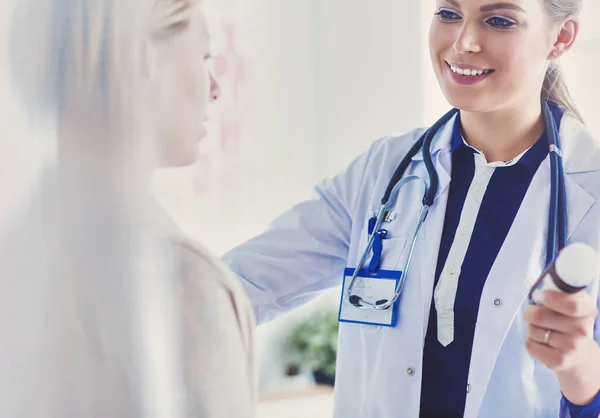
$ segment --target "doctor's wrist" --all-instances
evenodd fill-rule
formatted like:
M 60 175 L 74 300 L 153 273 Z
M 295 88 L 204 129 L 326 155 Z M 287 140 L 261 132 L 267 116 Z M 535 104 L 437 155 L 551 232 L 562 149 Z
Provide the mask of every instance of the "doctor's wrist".
M 555 371 L 560 384 L 561 391 L 566 399 L 572 403 L 578 405 L 587 405 L 594 400 L 600 391 L 600 346 L 590 337 L 587 349 L 580 351 L 581 358 L 573 368 Z

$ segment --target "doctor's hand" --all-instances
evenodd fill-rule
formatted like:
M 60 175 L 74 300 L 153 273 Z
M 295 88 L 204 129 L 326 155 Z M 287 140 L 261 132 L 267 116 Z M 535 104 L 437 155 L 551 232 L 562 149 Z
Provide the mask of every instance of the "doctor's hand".
M 526 344 L 526 348 L 530 355 L 541 362 L 550 369 L 556 372 L 564 396 L 570 401 L 576 404 L 585 405 L 589 403 L 600 390 L 600 347 L 593 338 L 593 325 L 599 313 L 594 299 L 588 294 L 582 291 L 575 294 L 565 294 L 557 292 L 545 291 L 542 297 L 542 305 L 530 305 L 525 312 L 524 319 L 529 324 Z

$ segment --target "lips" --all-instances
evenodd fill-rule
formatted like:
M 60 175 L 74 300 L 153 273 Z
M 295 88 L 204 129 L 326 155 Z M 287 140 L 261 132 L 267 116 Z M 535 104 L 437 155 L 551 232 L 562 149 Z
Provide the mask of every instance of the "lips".
M 480 76 L 492 73 L 495 71 L 493 69 L 474 66 L 472 65 L 450 62 L 446 62 L 451 71 L 456 74 L 463 76 Z
M 491 76 L 495 70 L 487 68 L 473 66 L 471 65 L 445 62 L 449 74 L 449 78 L 459 85 L 468 86 L 474 85 L 479 83 Z

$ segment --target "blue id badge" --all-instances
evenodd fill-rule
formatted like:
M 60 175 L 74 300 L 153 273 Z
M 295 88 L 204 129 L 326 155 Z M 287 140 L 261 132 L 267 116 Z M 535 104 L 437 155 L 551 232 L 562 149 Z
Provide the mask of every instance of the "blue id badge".
M 352 277 L 355 269 L 346 267 L 344 275 L 338 320 L 341 322 L 386 326 L 395 328 L 397 319 L 399 300 L 396 300 L 394 304 L 389 308 L 385 310 L 359 309 L 350 303 L 348 291 Z M 380 270 L 371 274 L 368 269 L 361 269 L 355 281 L 352 293 L 362 299 L 372 303 L 393 298 L 396 287 L 402 275 L 401 271 Z

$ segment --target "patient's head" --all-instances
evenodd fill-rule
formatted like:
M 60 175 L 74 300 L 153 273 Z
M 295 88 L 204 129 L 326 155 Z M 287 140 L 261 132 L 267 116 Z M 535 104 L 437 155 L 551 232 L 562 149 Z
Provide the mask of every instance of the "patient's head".
M 150 74 L 154 82 L 152 91 L 155 95 L 153 102 L 163 146 L 164 165 L 184 165 L 194 162 L 197 142 L 206 135 L 205 123 L 207 119 L 207 110 L 209 101 L 216 100 L 219 95 L 219 88 L 207 65 L 210 55 L 208 30 L 204 15 L 200 9 L 198 0 L 156 0 L 152 13 L 153 28 L 150 38 L 156 53 Z
M 134 0 L 126 2 L 119 0 L 18 0 L 11 24 L 10 59 L 12 81 L 30 113 L 36 116 L 74 120 L 81 119 L 82 107 L 87 110 L 83 118 L 90 116 L 90 131 L 102 127 L 108 113 L 111 121 L 119 118 L 119 124 L 144 123 L 149 134 L 144 149 L 156 144 L 158 164 L 172 166 L 194 163 L 197 142 L 206 135 L 205 125 L 208 103 L 219 97 L 219 87 L 209 71 L 207 63 L 209 57 L 209 36 L 206 22 L 200 7 L 201 0 Z M 85 149 L 97 144 L 89 141 Z

